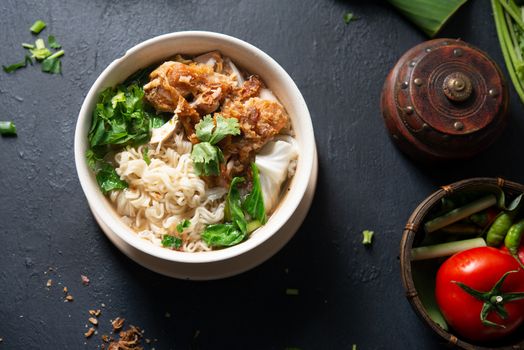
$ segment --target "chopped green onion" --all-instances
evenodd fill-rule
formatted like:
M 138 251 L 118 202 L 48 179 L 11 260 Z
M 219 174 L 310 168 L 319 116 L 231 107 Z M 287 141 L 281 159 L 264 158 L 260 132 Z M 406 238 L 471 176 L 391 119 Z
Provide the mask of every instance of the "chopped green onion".
M 147 163 L 145 164 L 150 165 L 151 161 L 149 155 L 149 147 L 148 149 L 147 147 L 143 149 L 143 160 Z
M 413 248 L 411 251 L 411 261 L 432 259 L 442 257 L 447 257 L 459 252 L 475 248 L 487 246 L 486 241 L 482 238 L 475 238 L 466 240 L 450 242 L 428 246 Z
M 367 245 L 371 245 L 372 243 L 374 232 L 375 231 L 365 230 L 361 233 L 363 234 L 363 239 L 362 244 Z
M 45 47 L 45 43 L 43 39 L 40 38 L 35 41 L 35 47 L 38 49 L 44 49 Z
M 453 210 L 441 216 L 427 222 L 424 226 L 425 232 L 430 233 L 436 231 L 446 226 L 459 221 L 485 209 L 489 208 L 497 203 L 497 199 L 495 195 L 488 195 L 488 196 L 481 198 L 462 207 Z
M 56 49 L 60 49 L 61 47 L 61 45 L 57 42 L 55 37 L 53 35 L 49 35 L 48 38 L 48 43 L 51 48 Z
M 14 123 L 11 121 L 0 121 L 0 134 L 3 135 L 16 135 L 17 133 L 16 127 Z
M 28 63 L 32 65 L 32 61 L 30 56 L 26 55 L 24 61 L 19 62 L 8 66 L 2 66 L 5 73 L 10 73 L 19 69 L 22 68 L 26 67 Z
M 299 295 L 299 290 L 297 289 L 292 288 L 288 288 L 287 290 L 286 288 L 286 295 L 291 295 L 295 296 Z
M 32 57 L 38 60 L 43 60 L 52 55 L 51 51 L 45 47 L 45 43 L 43 39 L 40 38 L 35 41 L 35 47 L 34 49 L 30 49 L 31 54 L 32 52 Z
M 60 50 L 45 59 L 42 63 L 42 71 L 48 73 L 54 74 L 58 74 L 61 73 L 61 62 L 58 58 L 64 55 L 64 50 Z
M 21 44 L 23 48 L 28 49 L 34 49 L 35 47 L 35 45 L 26 43 L 23 43 Z
M 30 31 L 34 34 L 39 34 L 42 30 L 46 28 L 46 23 L 41 20 L 37 20 L 30 28 Z
M 356 19 L 356 18 L 353 13 L 349 12 L 348 11 L 345 15 L 344 13 L 343 19 L 345 23 L 345 24 L 349 24 L 351 21 Z

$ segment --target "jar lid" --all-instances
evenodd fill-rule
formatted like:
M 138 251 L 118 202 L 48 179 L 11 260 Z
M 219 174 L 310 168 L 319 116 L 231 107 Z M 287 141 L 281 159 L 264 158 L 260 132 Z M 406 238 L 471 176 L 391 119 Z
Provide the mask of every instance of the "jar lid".
M 382 112 L 387 126 L 395 142 L 406 152 L 418 158 L 456 159 L 469 157 L 481 151 L 491 144 L 501 132 L 506 123 L 506 114 L 508 103 L 507 87 L 500 70 L 492 59 L 479 49 L 460 40 L 448 39 L 436 39 L 419 44 L 404 54 L 389 74 L 382 91 Z

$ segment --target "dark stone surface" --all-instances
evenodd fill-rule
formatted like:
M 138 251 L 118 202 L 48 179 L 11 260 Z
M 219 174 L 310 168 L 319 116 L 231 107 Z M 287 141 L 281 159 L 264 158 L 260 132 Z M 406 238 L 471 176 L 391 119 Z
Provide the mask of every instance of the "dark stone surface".
M 205 1 L 201 0 L 175 1 L 160 0 L 138 1 L 26 1 L 4 0 L 0 2 L 0 64 L 18 62 L 24 53 L 19 43 L 35 40 L 27 29 L 38 17 L 50 23 L 43 35 L 54 34 L 66 50 L 62 76 L 49 76 L 33 66 L 10 75 L 0 72 L 0 120 L 13 119 L 19 128 L 18 138 L 0 138 L 0 338 L 0 349 L 95 349 L 101 343 L 99 335 L 87 341 L 83 337 L 89 309 L 102 307 L 100 334 L 109 332 L 109 320 L 119 315 L 146 330 L 146 337 L 158 339 L 155 349 L 220 349 L 282 349 L 289 346 L 304 349 L 345 349 L 356 343 L 359 349 L 439 349 L 442 345 L 415 316 L 403 295 L 397 258 L 402 227 L 416 205 L 439 185 L 474 176 L 501 176 L 523 183 L 524 169 L 518 157 L 523 145 L 523 108 L 512 88 L 511 93 L 511 122 L 500 141 L 476 159 L 451 166 L 423 167 L 406 159 L 390 143 L 380 115 L 379 94 L 386 74 L 403 52 L 426 38 L 389 7 L 378 1 L 252 0 Z M 105 237 L 93 219 L 77 179 L 73 156 L 73 134 L 78 112 L 86 92 L 106 65 L 137 43 L 163 33 L 192 29 L 210 30 L 232 35 L 254 44 L 276 59 L 294 78 L 309 105 L 315 128 L 320 164 L 318 190 L 311 212 L 295 238 L 272 259 L 250 272 L 225 280 L 199 283 L 174 280 L 154 274 L 127 259 Z M 466 40 L 489 53 L 499 64 L 503 64 L 488 1 L 475 1 L 466 6 L 441 35 Z M 360 245 L 362 229 L 375 229 L 377 237 L 371 250 Z M 359 19 L 346 26 L 341 18 L 346 11 L 353 11 Z M 67 286 L 75 299 L 73 303 L 63 303 L 62 286 Z M 299 288 L 299 296 L 286 296 L 285 288 Z M 81 285 L 80 274 L 90 276 L 90 286 Z M 44 287 L 49 277 L 55 283 L 49 290 Z

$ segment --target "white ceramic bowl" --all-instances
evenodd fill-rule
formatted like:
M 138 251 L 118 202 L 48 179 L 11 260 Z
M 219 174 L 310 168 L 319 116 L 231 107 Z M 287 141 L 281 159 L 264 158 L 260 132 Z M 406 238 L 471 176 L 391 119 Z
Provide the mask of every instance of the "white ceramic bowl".
M 124 56 L 114 61 L 102 72 L 89 91 L 80 110 L 75 133 L 75 161 L 80 182 L 94 216 L 110 240 L 127 255 L 140 264 L 152 270 L 173 277 L 192 279 L 210 279 L 226 277 L 242 272 L 257 265 L 275 253 L 289 240 L 299 227 L 310 207 L 316 183 L 317 171 L 317 159 L 314 135 L 308 108 L 298 88 L 283 68 L 264 52 L 241 40 L 222 34 L 199 31 L 188 31 L 162 35 L 143 42 L 130 49 Z M 91 121 L 91 116 L 99 94 L 103 89 L 120 83 L 136 71 L 162 61 L 178 53 L 192 55 L 208 52 L 214 50 L 219 50 L 248 72 L 259 75 L 284 105 L 290 116 L 300 151 L 296 173 L 290 184 L 290 189 L 274 213 L 270 217 L 266 225 L 254 232 L 249 239 L 235 246 L 210 252 L 190 253 L 174 251 L 156 246 L 138 236 L 121 221 L 109 201 L 98 188 L 94 174 L 88 167 L 85 156 L 88 145 L 87 136 Z

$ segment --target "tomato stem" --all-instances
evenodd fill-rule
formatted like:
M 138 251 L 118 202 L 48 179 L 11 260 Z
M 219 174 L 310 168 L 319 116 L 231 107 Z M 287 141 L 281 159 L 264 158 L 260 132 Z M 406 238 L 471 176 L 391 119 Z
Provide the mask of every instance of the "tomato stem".
M 517 270 L 513 270 L 505 273 L 489 292 L 482 292 L 474 289 L 460 282 L 452 281 L 452 283 L 456 284 L 469 294 L 484 303 L 482 309 L 480 316 L 481 321 L 485 326 L 494 327 L 505 328 L 505 326 L 488 320 L 487 318 L 492 311 L 495 311 L 498 316 L 504 320 L 508 318 L 508 314 L 504 306 L 505 303 L 518 300 L 524 299 L 524 292 L 504 293 L 501 290 L 503 284 L 505 280 L 510 274 L 520 272 Z

